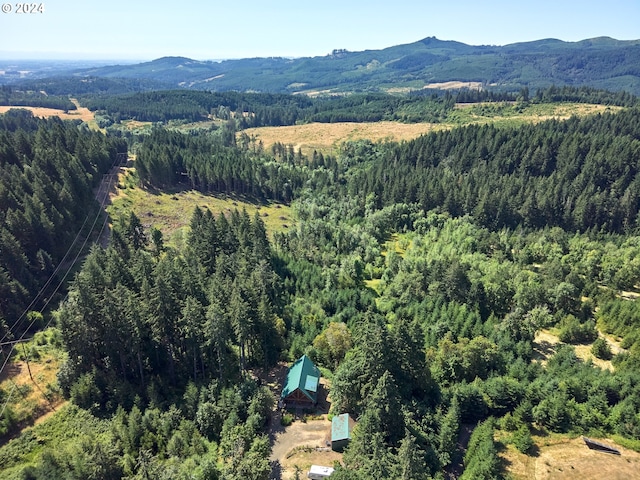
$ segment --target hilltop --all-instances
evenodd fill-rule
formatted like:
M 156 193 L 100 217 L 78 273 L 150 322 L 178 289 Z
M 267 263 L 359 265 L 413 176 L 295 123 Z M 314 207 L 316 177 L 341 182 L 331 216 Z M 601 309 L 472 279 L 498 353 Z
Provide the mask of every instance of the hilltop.
M 449 85 L 471 84 L 474 88 L 513 91 L 526 87 L 533 90 L 554 85 L 581 86 L 640 94 L 640 40 L 621 41 L 608 37 L 600 37 L 574 42 L 567 42 L 550 38 L 501 46 L 487 45 L 474 46 L 459 42 L 428 37 L 415 42 L 376 50 L 352 51 L 336 49 L 324 56 L 294 58 L 266 57 L 203 61 L 180 56 L 168 56 L 141 63 L 120 62 L 108 66 L 104 62 L 65 62 L 53 68 L 50 64 L 31 61 L 0 62 L 0 84 L 17 84 L 58 92 L 67 88 L 75 94 L 96 88 L 100 92 L 118 93 L 163 88 L 185 88 L 216 91 L 254 91 L 258 92 L 319 94 L 354 92 L 398 92 L 442 87 L 442 83 L 457 82 Z M 117 82 L 110 87 L 109 80 Z M 123 85 L 123 79 L 130 81 Z
M 485 87 L 515 91 L 523 87 L 542 88 L 552 85 L 588 86 L 616 91 L 625 90 L 636 94 L 640 93 L 640 40 L 622 41 L 606 37 L 601 37 L 574 42 L 566 42 L 555 39 L 545 39 L 502 46 L 474 46 L 454 41 L 443 41 L 431 36 L 416 42 L 382 49 L 353 52 L 337 48 L 326 56 L 295 58 L 270 57 L 217 61 L 202 61 L 181 57 L 165 57 L 143 63 L 92 68 L 76 71 L 74 75 L 114 78 L 147 79 L 172 86 L 217 91 L 237 90 L 282 93 L 304 93 L 370 91 L 388 91 L 392 89 L 418 90 L 429 87 L 433 84 L 453 81 L 476 82 Z

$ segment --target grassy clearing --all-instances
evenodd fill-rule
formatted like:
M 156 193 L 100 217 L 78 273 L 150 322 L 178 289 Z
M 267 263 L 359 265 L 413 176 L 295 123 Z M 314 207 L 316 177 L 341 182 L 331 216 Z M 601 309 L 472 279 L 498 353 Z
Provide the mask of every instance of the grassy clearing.
M 369 280 L 365 280 L 364 282 L 366 286 L 367 287 L 373 290 L 379 295 L 382 293 L 382 280 L 380 279 L 373 279 Z
M 610 111 L 619 111 L 621 107 L 573 103 L 551 104 L 532 104 L 525 106 L 504 102 L 502 103 L 461 104 L 450 115 L 448 122 L 440 124 L 422 123 L 409 124 L 387 121 L 372 123 L 315 123 L 300 125 L 277 127 L 263 127 L 247 129 L 244 132 L 262 142 L 267 149 L 277 142 L 293 146 L 307 154 L 315 150 L 324 154 L 335 154 L 343 142 L 364 139 L 375 141 L 396 141 L 411 140 L 429 132 L 447 129 L 470 124 L 495 124 L 499 126 L 513 126 L 544 121 L 550 119 L 567 119 L 574 115 L 583 116 Z
M 551 119 L 566 120 L 573 116 L 584 116 L 607 112 L 615 112 L 623 109 L 621 107 L 576 103 L 536 104 L 530 104 L 526 106 L 512 102 L 459 104 L 451 114 L 449 119 L 451 123 L 459 125 L 476 124 L 494 124 L 498 126 L 516 126 L 531 123 L 536 123 Z
M 610 439 L 598 439 L 605 443 L 621 450 L 622 455 L 613 455 L 588 449 L 580 437 L 574 438 L 566 435 L 550 434 L 546 436 L 533 436 L 538 452 L 536 456 L 528 456 L 517 451 L 513 445 L 509 445 L 500 455 L 506 465 L 507 473 L 515 480 L 525 479 L 548 480 L 562 479 L 573 480 L 580 480 L 601 478 L 626 480 L 637 477 L 640 470 L 640 454 L 629 449 L 623 447 Z
M 545 365 L 549 357 L 555 353 L 557 345 L 561 343 L 556 333 L 552 329 L 539 331 L 536 335 L 534 341 L 534 358 L 538 361 Z M 603 360 L 596 357 L 591 353 L 592 343 L 580 345 L 574 345 L 576 356 L 584 362 L 590 361 L 599 368 L 614 371 L 613 363 L 609 360 Z
M 178 235 L 182 228 L 188 225 L 194 210 L 196 206 L 209 209 L 216 215 L 223 214 L 227 215 L 235 209 L 242 210 L 244 207 L 252 218 L 256 211 L 262 218 L 269 235 L 277 231 L 285 231 L 295 225 L 293 213 L 290 206 L 278 203 L 262 204 L 247 198 L 233 197 L 222 195 L 206 194 L 193 190 L 152 191 L 138 187 L 132 169 L 127 169 L 120 177 L 118 187 L 111 197 L 111 204 L 106 209 L 113 220 L 133 210 L 146 228 L 155 227 L 162 231 L 166 239 L 170 240 Z
M 381 255 L 384 257 L 386 257 L 389 251 L 393 251 L 402 257 L 410 247 L 412 242 L 407 236 L 403 234 L 393 233 L 390 237 L 382 246 Z
M 64 120 L 80 120 L 88 123 L 91 127 L 91 122 L 94 118 L 94 114 L 86 108 L 80 107 L 76 110 L 70 110 L 66 112 L 63 110 L 40 107 L 32 107 L 0 106 L 0 115 L 12 109 L 23 109 L 31 111 L 34 116 L 47 118 L 56 116 Z
M 395 122 L 386 121 L 374 123 L 352 123 L 348 122 L 336 123 L 315 123 L 300 125 L 277 127 L 262 127 L 248 129 L 244 131 L 247 135 L 256 137 L 257 141 L 262 141 L 267 150 L 277 142 L 287 145 L 294 145 L 295 149 L 302 149 L 303 153 L 310 154 L 315 150 L 324 154 L 336 154 L 341 144 L 347 141 L 366 139 L 374 141 L 397 141 L 414 139 L 421 135 L 436 130 L 450 128 L 446 126 L 426 123 L 406 124 Z
M 16 345 L 14 356 L 0 376 L 0 398 L 7 399 L 6 409 L 2 418 L 9 421 L 9 434 L 18 429 L 35 424 L 50 413 L 64 403 L 57 384 L 57 374 L 64 355 L 59 344 L 59 336 L 53 328 L 37 333 L 31 341 Z

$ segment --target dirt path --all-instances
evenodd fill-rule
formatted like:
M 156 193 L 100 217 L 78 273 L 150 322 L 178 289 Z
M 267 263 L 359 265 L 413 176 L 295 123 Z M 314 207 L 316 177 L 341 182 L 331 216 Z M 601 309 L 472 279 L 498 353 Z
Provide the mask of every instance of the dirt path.
M 306 474 L 312 465 L 333 466 L 335 462 L 341 462 L 343 454 L 332 451 L 330 447 L 331 423 L 324 414 L 320 419 L 303 421 L 299 419 L 275 435 L 271 457 L 272 469 L 271 480 L 290 480 L 294 478 L 297 470 L 301 478 L 306 478 Z
M 125 171 L 127 158 L 123 154 L 119 159 L 119 163 L 113 167 L 108 173 L 104 175 L 99 185 L 93 194 L 107 216 L 99 237 L 98 242 L 105 249 L 108 245 L 111 233 L 111 221 L 106 210 L 106 206 L 110 204 L 112 199 L 117 193 L 117 188 L 119 176 Z

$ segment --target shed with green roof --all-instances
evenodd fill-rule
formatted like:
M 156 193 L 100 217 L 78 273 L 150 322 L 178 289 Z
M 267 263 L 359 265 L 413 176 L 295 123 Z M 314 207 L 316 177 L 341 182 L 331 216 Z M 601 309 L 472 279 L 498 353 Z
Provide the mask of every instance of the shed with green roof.
M 352 431 L 355 425 L 355 421 L 353 419 L 347 412 L 343 414 L 334 416 L 332 419 L 331 438 L 331 449 L 341 453 L 351 440 Z
M 281 395 L 281 399 L 287 404 L 302 405 L 308 406 L 316 404 L 319 385 L 320 371 L 306 355 L 302 355 L 289 369 Z

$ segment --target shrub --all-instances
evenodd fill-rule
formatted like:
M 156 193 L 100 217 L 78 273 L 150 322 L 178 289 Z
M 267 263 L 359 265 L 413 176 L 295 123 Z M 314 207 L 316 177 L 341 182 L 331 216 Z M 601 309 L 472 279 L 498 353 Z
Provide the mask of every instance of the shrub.
M 522 453 L 528 453 L 534 445 L 528 426 L 523 424 L 513 433 L 512 437 L 512 441 L 515 447 Z
M 572 315 L 568 315 L 561 323 L 560 327 L 559 338 L 562 342 L 574 344 L 581 343 L 586 343 L 595 340 L 598 336 L 593 319 L 581 324 L 577 318 Z
M 607 341 L 602 338 L 597 338 L 594 342 L 591 348 L 591 353 L 596 357 L 600 359 L 606 360 L 610 360 L 612 357 L 612 352 L 610 347 Z
M 293 415 L 288 413 L 284 413 L 281 418 L 281 425 L 286 427 L 287 426 L 291 425 L 293 423 L 294 417 Z
M 71 400 L 77 405 L 81 407 L 89 410 L 101 404 L 101 394 L 96 382 L 95 373 L 87 373 L 83 375 L 71 386 L 70 393 Z

